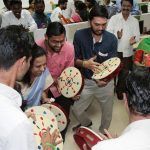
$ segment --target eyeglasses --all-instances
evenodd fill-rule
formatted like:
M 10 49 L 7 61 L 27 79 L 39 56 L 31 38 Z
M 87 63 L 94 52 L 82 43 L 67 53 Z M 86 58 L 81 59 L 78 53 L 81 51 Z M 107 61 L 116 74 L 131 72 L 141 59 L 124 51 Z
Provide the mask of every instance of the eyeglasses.
M 65 39 L 64 39 L 60 41 L 52 40 L 49 38 L 48 40 L 51 44 L 56 45 L 63 45 L 65 43 Z

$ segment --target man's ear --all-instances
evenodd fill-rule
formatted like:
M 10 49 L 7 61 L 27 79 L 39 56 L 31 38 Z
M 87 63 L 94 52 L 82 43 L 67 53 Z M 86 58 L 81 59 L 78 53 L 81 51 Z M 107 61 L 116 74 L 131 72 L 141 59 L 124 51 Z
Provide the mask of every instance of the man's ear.
M 26 56 L 24 56 L 17 61 L 19 61 L 18 64 L 18 66 L 19 64 L 18 69 L 20 69 L 24 68 L 24 66 L 26 63 Z

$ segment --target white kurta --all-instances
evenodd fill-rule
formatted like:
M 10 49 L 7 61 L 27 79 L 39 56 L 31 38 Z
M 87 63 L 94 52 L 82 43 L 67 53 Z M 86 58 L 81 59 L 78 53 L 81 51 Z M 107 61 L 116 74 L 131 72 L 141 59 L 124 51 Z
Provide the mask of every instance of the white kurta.
M 60 22 L 59 15 L 60 14 L 62 14 L 62 9 L 61 11 L 60 7 L 56 7 L 52 12 L 51 17 L 50 18 L 52 22 L 53 22 L 57 21 Z
M 35 141 L 34 134 L 33 136 L 32 126 L 29 121 L 25 114 L 22 111 L 20 108 L 22 102 L 20 94 L 13 89 L 12 88 L 0 83 L 0 121 L 1 119 L 0 128 L 0 150 L 36 150 Z
M 136 121 L 128 125 L 128 127 L 126 128 L 121 136 L 117 138 L 103 141 L 100 142 L 93 147 L 92 150 L 150 150 L 150 119 L 146 119 L 142 120 Z
M 117 38 L 117 31 L 121 31 L 122 28 L 123 30 L 123 34 L 121 39 L 118 39 L 118 52 L 123 52 L 123 57 L 129 57 L 133 55 L 133 49 L 132 45 L 130 45 L 129 41 L 132 36 L 135 36 L 136 41 L 139 41 L 140 36 L 139 25 L 138 20 L 132 16 L 130 14 L 127 20 L 124 20 L 123 15 L 122 17 L 122 13 L 115 15 L 111 17 L 108 23 L 107 30 L 112 33 L 116 35 Z
M 37 25 L 31 15 L 28 10 L 24 10 L 24 8 L 21 13 L 21 17 L 20 19 L 16 18 L 12 11 L 8 11 L 3 14 L 2 17 L 2 22 L 1 27 L 5 27 L 9 25 L 22 25 L 26 28 L 29 29 L 30 32 L 32 32 L 36 30 L 37 29 Z

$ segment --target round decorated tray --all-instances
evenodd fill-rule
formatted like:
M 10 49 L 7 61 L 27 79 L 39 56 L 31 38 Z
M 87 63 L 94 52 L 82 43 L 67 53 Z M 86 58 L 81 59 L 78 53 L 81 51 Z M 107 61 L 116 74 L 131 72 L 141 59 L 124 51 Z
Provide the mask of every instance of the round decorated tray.
M 33 129 L 33 133 L 35 137 L 37 146 L 37 149 L 40 150 L 42 149 L 41 138 L 42 132 L 47 130 L 48 126 L 50 129 L 50 133 L 51 133 L 56 129 L 58 129 L 57 120 L 54 114 L 48 110 L 48 109 L 41 106 L 36 106 L 32 107 L 26 110 L 26 112 L 31 112 L 35 114 L 36 120 L 35 122 L 32 118 L 29 118 L 30 122 L 32 123 Z M 57 150 L 63 150 L 63 143 L 61 143 L 57 145 Z M 62 139 L 61 134 L 60 134 L 58 138 L 58 140 Z
M 61 74 L 58 80 L 58 84 L 60 91 L 62 95 L 68 98 L 71 98 L 79 94 L 83 87 L 83 80 L 82 76 L 80 72 L 77 68 L 73 67 L 69 67 L 65 69 Z
M 60 132 L 64 130 L 66 128 L 67 124 L 67 122 L 68 118 L 64 110 L 61 106 L 56 103 L 52 103 L 50 104 L 46 104 L 40 105 L 50 110 L 55 116 L 57 120 L 59 131 L 60 129 Z
M 92 79 L 106 80 L 110 80 L 118 74 L 120 70 L 121 61 L 120 58 L 116 57 L 112 57 L 114 58 L 111 58 L 105 61 L 99 65 L 99 71 L 98 73 L 94 73 L 92 77 Z

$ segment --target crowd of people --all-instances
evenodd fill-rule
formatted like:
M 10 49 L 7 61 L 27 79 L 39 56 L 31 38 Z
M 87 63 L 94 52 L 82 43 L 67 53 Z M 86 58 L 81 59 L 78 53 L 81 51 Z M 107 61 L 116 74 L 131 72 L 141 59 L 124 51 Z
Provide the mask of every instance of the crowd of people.
M 68 117 L 72 111 L 79 124 L 72 128 L 74 131 L 81 126 L 89 127 L 93 124 L 86 111 L 95 98 L 100 103 L 102 116 L 99 118 L 99 131 L 102 135 L 103 141 L 95 145 L 91 150 L 107 150 L 113 147 L 117 150 L 123 149 L 128 150 L 134 149 L 138 150 L 148 150 L 150 147 L 150 142 L 149 138 L 150 132 L 149 128 L 150 122 L 150 87 L 149 83 L 150 77 L 149 64 L 150 58 L 149 54 L 150 46 L 150 39 L 146 37 L 139 45 L 134 58 L 133 44 L 139 41 L 140 35 L 138 20 L 131 15 L 135 1 L 131 0 L 123 0 L 120 2 L 121 6 L 121 10 L 117 11 L 111 15 L 106 5 L 110 5 L 110 1 L 105 1 L 103 5 L 99 5 L 96 1 L 90 0 L 86 0 L 85 3 L 78 0 L 73 1 L 74 7 L 71 7 L 69 20 L 73 22 L 89 21 L 89 28 L 77 30 L 74 35 L 73 43 L 68 42 L 66 38 L 66 31 L 64 25 L 65 23 L 62 16 L 64 11 L 67 7 L 67 0 L 59 0 L 58 5 L 53 11 L 50 18 L 44 13 L 45 5 L 44 0 L 30 0 L 28 10 L 22 9 L 22 4 L 21 0 L 4 0 L 5 10 L 1 13 L 0 44 L 0 117 L 2 122 L 0 125 L 2 131 L 0 135 L 0 150 L 36 150 L 35 143 L 31 125 L 27 117 L 23 111 L 34 106 L 39 106 L 44 103 L 52 103 L 51 98 L 55 98 L 55 103 L 59 104 L 65 111 Z M 84 86 L 79 96 L 71 98 L 67 98 L 61 94 L 58 85 L 58 80 L 64 69 L 69 67 L 77 67 L 80 71 L 84 79 Z M 129 125 L 120 137 L 114 139 L 108 132 L 112 118 L 114 90 L 117 94 L 117 98 L 121 100 L 125 99 L 125 104 L 129 117 Z M 99 69 L 99 65 L 105 61 L 117 56 L 121 60 L 122 68 L 117 77 L 108 81 L 104 80 L 92 79 L 93 72 Z M 41 135 L 41 142 L 44 150 L 53 150 L 56 145 L 62 142 L 56 139 L 59 135 L 57 129 L 50 135 L 49 128 Z M 46 32 L 43 38 L 35 41 L 31 33 L 38 28 L 46 28 Z M 67 126 L 61 133 L 64 142 L 70 120 L 68 118 Z M 142 136 L 144 140 L 140 140 Z
M 33 26 L 31 31 L 33 31 L 38 28 L 46 28 L 48 24 L 52 21 L 52 22 L 56 21 L 60 22 L 64 24 L 79 22 L 88 21 L 88 16 L 91 9 L 94 5 L 99 5 L 99 4 L 96 0 L 84 0 L 86 1 L 80 0 L 75 0 L 71 1 L 65 0 L 58 0 L 58 4 L 56 4 L 56 7 L 51 11 L 51 15 L 50 16 L 45 13 L 45 1 L 43 0 L 29 0 L 29 7 L 27 8 L 22 8 L 22 1 L 20 0 L 16 0 L 12 2 L 11 1 L 13 0 L 3 0 L 4 6 L 5 6 L 0 12 L 0 23 L 1 27 L 13 24 L 17 24 L 15 25 L 21 24 L 27 28 L 27 29 Z M 116 0 L 116 3 L 114 3 L 109 0 L 103 0 L 99 3 L 104 6 L 107 8 L 108 14 L 108 18 L 110 18 L 114 15 L 121 12 L 121 2 L 120 0 Z M 138 6 L 137 2 L 134 0 L 132 3 L 131 14 L 134 15 L 139 15 L 140 13 L 140 9 Z M 9 11 L 11 12 L 6 12 Z

